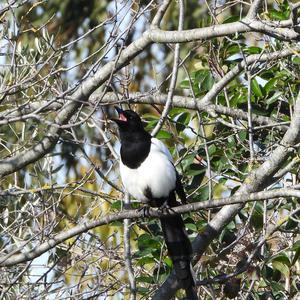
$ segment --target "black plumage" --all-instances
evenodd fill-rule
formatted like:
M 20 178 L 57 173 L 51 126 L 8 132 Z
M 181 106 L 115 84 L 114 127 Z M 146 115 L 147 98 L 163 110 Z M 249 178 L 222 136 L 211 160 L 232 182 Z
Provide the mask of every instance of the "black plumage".
M 186 203 L 186 196 L 181 181 L 181 179 L 173 164 L 171 155 L 165 145 L 157 139 L 152 137 L 144 128 L 140 117 L 134 112 L 130 110 L 124 111 L 117 107 L 116 108 L 119 114 L 119 119 L 113 119 L 118 124 L 121 143 L 120 155 L 121 153 L 120 171 L 123 184 L 128 193 L 135 198 L 152 207 L 169 207 L 170 209 L 179 205 L 176 199 L 176 193 L 183 204 Z M 173 263 L 176 276 L 181 285 L 181 287 L 185 289 L 188 300 L 198 300 L 195 286 L 195 282 L 191 265 L 192 247 L 186 232 L 183 220 L 180 215 L 164 217 L 160 219 L 162 229 L 169 255 Z

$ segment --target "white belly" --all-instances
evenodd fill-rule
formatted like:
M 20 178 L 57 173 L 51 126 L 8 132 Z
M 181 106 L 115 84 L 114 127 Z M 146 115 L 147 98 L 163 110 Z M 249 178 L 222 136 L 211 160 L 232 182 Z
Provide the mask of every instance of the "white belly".
M 163 152 L 154 144 L 152 144 L 151 149 L 149 155 L 141 165 L 136 169 L 131 169 L 126 166 L 121 162 L 120 165 L 120 172 L 123 184 L 125 188 L 131 196 L 140 201 L 147 203 L 149 199 L 145 195 L 146 188 L 150 189 L 153 198 L 157 198 L 168 197 L 170 192 L 175 189 L 176 181 L 176 172 L 174 167 L 168 156 Z

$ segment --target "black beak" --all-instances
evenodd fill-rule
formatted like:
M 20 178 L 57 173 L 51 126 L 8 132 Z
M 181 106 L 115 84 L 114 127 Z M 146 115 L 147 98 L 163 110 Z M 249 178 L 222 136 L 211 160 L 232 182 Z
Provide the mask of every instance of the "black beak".
M 117 111 L 119 115 L 124 113 L 124 112 L 120 107 L 116 106 L 114 106 L 115 110 Z
M 119 117 L 118 119 L 114 118 L 111 120 L 117 123 L 119 125 L 127 123 L 127 119 L 124 112 L 120 107 L 116 106 L 114 106 L 114 107 L 118 113 Z

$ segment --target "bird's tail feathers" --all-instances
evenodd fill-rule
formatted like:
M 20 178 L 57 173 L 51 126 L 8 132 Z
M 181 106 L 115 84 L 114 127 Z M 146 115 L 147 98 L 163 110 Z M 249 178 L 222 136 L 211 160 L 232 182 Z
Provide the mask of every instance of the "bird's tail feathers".
M 179 215 L 161 218 L 161 223 L 162 229 L 170 258 L 172 260 L 177 279 L 180 283 L 182 288 L 186 291 L 187 300 L 198 300 L 195 285 L 195 276 L 191 265 L 192 247 L 184 227 L 184 223 L 180 214 Z

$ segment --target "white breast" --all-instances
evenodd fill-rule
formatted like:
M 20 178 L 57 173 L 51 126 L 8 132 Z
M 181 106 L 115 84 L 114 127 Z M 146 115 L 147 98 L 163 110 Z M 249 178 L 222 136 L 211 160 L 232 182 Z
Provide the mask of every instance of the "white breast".
M 136 199 L 145 203 L 149 201 L 144 194 L 146 189 L 149 188 L 154 198 L 158 198 L 167 197 L 172 190 L 175 189 L 176 181 L 176 172 L 172 162 L 172 158 L 168 150 L 164 144 L 156 138 L 151 138 L 151 148 L 148 156 L 140 166 L 136 169 L 130 169 L 121 162 L 120 165 L 120 172 L 123 184 L 128 193 Z

